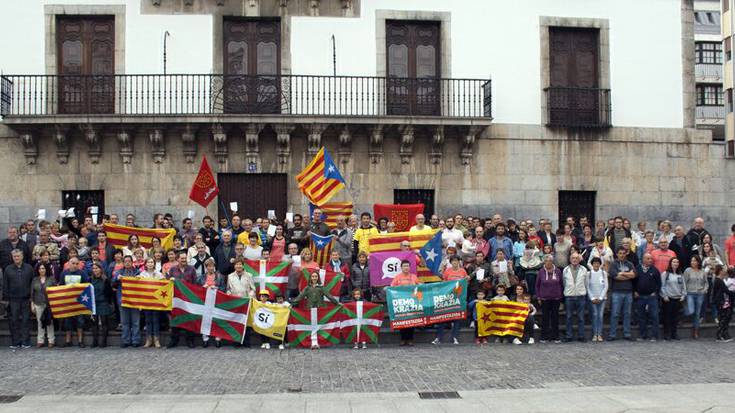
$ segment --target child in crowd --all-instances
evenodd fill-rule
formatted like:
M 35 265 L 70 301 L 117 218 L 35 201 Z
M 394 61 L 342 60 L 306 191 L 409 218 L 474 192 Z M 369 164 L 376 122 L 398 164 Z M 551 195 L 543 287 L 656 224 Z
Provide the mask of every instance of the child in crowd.
M 270 304 L 271 292 L 267 289 L 262 289 L 258 294 L 258 299 L 261 303 Z M 271 345 L 271 341 L 270 337 L 262 334 L 257 334 L 260 338 L 261 342 L 261 349 L 270 349 Z
M 471 301 L 468 305 L 468 311 L 470 312 L 472 320 L 471 325 L 475 331 L 475 344 L 479 345 L 483 344 L 487 344 L 487 338 L 479 336 L 477 317 L 477 304 L 487 302 L 486 298 L 486 294 L 484 290 L 479 290 L 476 294 L 476 298 Z
M 518 284 L 518 280 L 513 271 L 513 267 L 512 262 L 508 261 L 504 250 L 500 249 L 496 253 L 496 257 L 494 261 L 492 261 L 491 266 L 493 273 L 493 280 L 496 286 L 503 285 L 507 288 Z
M 77 255 L 80 261 L 85 261 L 85 262 L 90 260 L 90 248 L 88 244 L 89 243 L 88 239 L 84 237 L 80 237 L 78 241 L 77 251 Z
M 508 297 L 504 294 L 506 294 L 506 289 L 505 285 L 501 284 L 499 284 L 496 288 L 495 293 L 496 291 L 496 295 L 490 300 L 493 301 L 510 301 Z M 496 338 L 495 342 L 503 343 L 506 336 L 504 335 L 497 335 Z
M 524 323 L 524 330 L 523 335 L 520 339 L 516 337 L 513 341 L 514 344 L 519 345 L 525 343 L 530 345 L 534 344 L 533 331 L 534 331 L 535 321 L 536 308 L 531 302 L 531 298 L 530 294 L 525 293 L 515 300 L 518 302 L 528 305 L 529 312 L 527 317 Z
M 351 297 L 351 302 L 355 302 L 364 301 L 363 297 L 362 296 L 362 291 L 358 288 L 356 288 L 352 290 Z M 354 349 L 358 349 L 361 345 L 363 349 L 367 349 L 367 342 L 363 340 L 361 343 L 355 342 L 353 348 Z M 362 338 L 366 337 L 363 333 Z

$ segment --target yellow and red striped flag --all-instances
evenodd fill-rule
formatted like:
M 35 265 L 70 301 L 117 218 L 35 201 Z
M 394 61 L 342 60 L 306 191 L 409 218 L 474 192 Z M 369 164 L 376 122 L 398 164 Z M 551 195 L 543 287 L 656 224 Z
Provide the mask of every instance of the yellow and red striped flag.
M 80 283 L 68 285 L 51 287 L 47 287 L 46 292 L 53 317 L 57 319 L 65 318 L 80 315 L 91 315 L 96 313 L 94 289 L 90 283 Z
M 522 337 L 524 329 L 524 324 L 528 316 L 529 310 L 528 304 L 510 301 L 496 301 L 480 302 L 478 301 L 476 305 L 477 312 L 478 332 L 478 336 L 503 335 L 508 335 Z
M 310 216 L 313 216 L 314 209 L 319 208 L 322 212 L 322 221 L 325 222 L 330 229 L 336 228 L 337 224 L 337 218 L 341 216 L 347 220 L 353 213 L 353 203 L 348 201 L 349 202 L 336 202 L 326 203 L 318 207 L 311 203 L 309 204 L 310 210 Z
M 121 249 L 128 245 L 128 240 L 131 235 L 137 235 L 140 243 L 146 249 L 152 247 L 152 237 L 160 238 L 162 247 L 166 250 L 173 247 L 173 238 L 177 232 L 173 229 L 156 229 L 132 227 L 112 224 L 104 224 L 103 228 L 107 235 L 108 242 L 116 248 Z
M 122 291 L 122 297 L 121 302 L 123 307 L 145 310 L 150 310 L 171 311 L 172 307 L 173 289 L 173 285 L 172 281 L 164 279 L 163 280 L 133 277 L 121 277 Z
M 438 230 L 428 230 L 430 231 L 412 232 L 398 232 L 386 234 L 370 235 L 368 238 L 368 254 L 375 252 L 381 252 L 400 251 L 400 243 L 405 240 L 410 241 L 410 248 L 415 251 L 421 249 L 426 243 L 430 241 Z M 443 280 L 440 277 L 434 274 L 425 266 L 421 264 L 417 266 L 417 275 L 420 280 L 425 283 L 430 282 L 438 282 Z
M 326 203 L 337 193 L 345 187 L 345 181 L 337 168 L 328 152 L 323 146 L 309 164 L 296 177 L 297 182 L 301 191 L 309 200 L 313 204 L 320 206 Z

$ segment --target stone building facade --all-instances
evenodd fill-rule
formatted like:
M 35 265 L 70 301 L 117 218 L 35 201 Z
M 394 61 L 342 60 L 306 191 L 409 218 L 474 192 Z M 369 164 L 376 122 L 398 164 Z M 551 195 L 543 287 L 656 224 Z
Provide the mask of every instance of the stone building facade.
M 723 146 L 713 143 L 710 131 L 694 128 L 694 42 L 692 1 L 683 0 L 670 12 L 683 41 L 672 53 L 682 69 L 676 103 L 649 108 L 653 117 L 675 119 L 666 127 L 638 125 L 623 115 L 651 93 L 615 92 L 625 80 L 611 50 L 625 22 L 621 16 L 579 15 L 567 10 L 559 15 L 545 15 L 543 10 L 533 12 L 534 22 L 525 29 L 537 33 L 539 49 L 529 70 L 538 83 L 518 86 L 535 92 L 517 95 L 524 105 L 535 105 L 539 122 L 492 119 L 498 106 L 518 104 L 493 93 L 502 79 L 476 78 L 463 85 L 454 56 L 461 41 L 451 27 L 455 11 L 388 10 L 364 1 L 270 1 L 140 0 L 141 15 L 199 14 L 212 16 L 213 43 L 208 108 L 204 111 L 161 110 L 137 111 L 130 109 L 138 88 L 135 83 L 114 83 L 114 108 L 105 113 L 59 113 L 60 97 L 43 99 L 41 110 L 26 112 L 18 103 L 23 77 L 11 77 L 13 94 L 0 123 L 0 165 L 4 194 L 0 199 L 0 228 L 23 221 L 42 208 L 52 214 L 65 206 L 64 194 L 87 191 L 102 191 L 105 213 L 135 213 L 144 224 L 157 212 L 173 212 L 180 220 L 188 210 L 216 215 L 219 207 L 213 203 L 207 211 L 191 202 L 187 195 L 204 154 L 216 174 L 265 176 L 260 188 L 243 189 L 241 201 L 256 204 L 276 190 L 286 193 L 278 215 L 309 210 L 293 179 L 322 144 L 331 151 L 348 184 L 341 197 L 353 200 L 357 211 L 370 210 L 373 203 L 433 199 L 432 210 L 444 214 L 458 212 L 483 216 L 496 212 L 518 218 L 559 217 L 566 214 L 589 215 L 601 220 L 617 214 L 652 223 L 665 217 L 684 224 L 701 214 L 715 234 L 722 237 L 733 220 L 733 162 L 725 157 Z M 359 85 L 340 89 L 338 77 L 317 75 L 336 95 L 342 92 L 368 100 L 372 108 L 364 113 L 346 97 L 333 97 L 332 104 L 348 108 L 344 114 L 335 109 L 309 110 L 297 105 L 298 96 L 327 89 L 299 89 L 298 61 L 293 60 L 294 18 L 365 19 L 368 11 L 376 23 L 375 75 L 367 72 L 368 81 L 378 85 L 371 97 L 359 94 Z M 211 81 L 224 71 L 222 30 L 227 17 L 268 17 L 280 22 L 279 67 L 280 101 L 291 99 L 275 113 L 234 113 L 227 109 L 227 76 L 218 87 Z M 391 51 L 386 21 L 428 21 L 440 28 L 435 68 L 444 80 L 428 114 L 390 105 Z M 556 86 L 560 61 L 549 53 L 555 41 L 577 30 L 594 32 L 594 86 Z M 124 25 L 130 6 L 47 6 L 46 82 L 55 81 L 59 69 L 48 61 L 56 60 L 54 15 L 114 15 L 116 39 L 137 28 Z M 592 110 L 577 95 L 579 112 L 550 97 L 555 88 L 593 90 Z M 274 173 L 285 178 L 282 190 L 268 185 Z M 125 75 L 125 61 L 115 58 L 114 75 Z M 426 100 L 421 87 L 409 82 L 406 89 Z M 125 55 L 125 40 L 115 42 L 115 55 Z M 219 107 L 211 96 L 217 91 L 224 102 Z M 220 197 L 222 205 L 233 199 Z

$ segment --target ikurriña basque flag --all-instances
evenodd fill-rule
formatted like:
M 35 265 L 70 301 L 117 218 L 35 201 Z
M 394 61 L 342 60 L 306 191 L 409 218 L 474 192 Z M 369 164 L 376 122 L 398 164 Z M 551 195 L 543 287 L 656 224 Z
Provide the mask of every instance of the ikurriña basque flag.
M 65 318 L 80 315 L 92 315 L 96 314 L 96 309 L 94 293 L 94 289 L 91 284 L 87 283 L 76 284 L 52 287 L 47 287 L 46 292 L 53 317 L 57 319 Z
M 326 203 L 337 193 L 345 187 L 345 181 L 331 157 L 326 149 L 323 146 L 309 164 L 296 177 L 297 182 L 301 191 L 311 203 L 320 206 Z

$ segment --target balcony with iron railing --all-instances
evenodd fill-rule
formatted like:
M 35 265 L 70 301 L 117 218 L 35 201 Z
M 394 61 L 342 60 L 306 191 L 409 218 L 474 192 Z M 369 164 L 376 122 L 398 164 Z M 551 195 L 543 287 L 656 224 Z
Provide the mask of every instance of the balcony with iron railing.
M 486 79 L 404 78 L 365 76 L 266 75 L 254 76 L 203 74 L 133 74 L 129 75 L 76 76 L 72 75 L 3 75 L 0 81 L 0 114 L 5 122 L 20 123 L 33 118 L 95 117 L 100 118 L 123 117 L 127 118 L 184 116 L 205 117 L 271 116 L 357 118 L 404 117 L 479 119 L 487 121 L 491 120 L 491 81 Z
M 699 83 L 723 83 L 723 64 L 696 63 L 695 66 L 695 81 Z
M 611 117 L 611 104 L 610 89 L 570 87 L 549 87 L 544 89 L 546 97 L 546 125 L 552 127 L 583 128 L 608 128 L 612 126 Z

